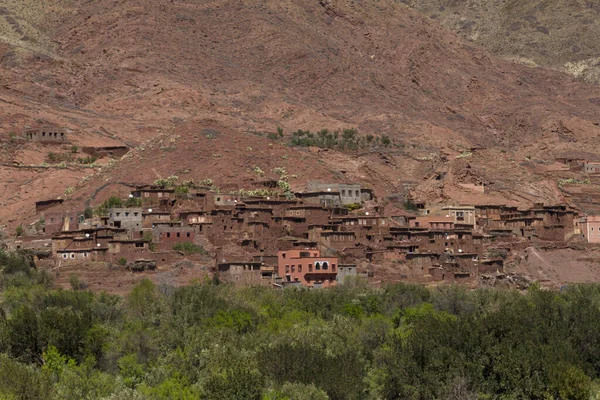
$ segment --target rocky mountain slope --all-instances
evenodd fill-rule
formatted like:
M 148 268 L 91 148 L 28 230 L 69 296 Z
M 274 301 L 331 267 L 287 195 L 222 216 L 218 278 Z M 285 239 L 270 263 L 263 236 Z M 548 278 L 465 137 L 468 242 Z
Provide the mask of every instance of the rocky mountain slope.
M 553 203 L 572 201 L 557 184 L 558 177 L 570 177 L 568 172 L 552 173 L 553 159 L 567 152 L 580 153 L 598 148 L 600 89 L 558 72 L 516 64 L 496 57 L 395 0 L 373 2 L 297 0 L 292 1 L 102 0 L 93 2 L 57 1 L 42 6 L 30 0 L 8 2 L 0 11 L 0 92 L 2 141 L 0 183 L 5 189 L 0 200 L 0 222 L 12 224 L 35 220 L 34 201 L 61 196 L 67 198 L 66 206 L 81 207 L 83 201 L 99 201 L 122 183 L 149 183 L 158 177 L 172 175 L 199 180 L 211 179 L 223 189 L 249 188 L 260 178 L 253 172 L 254 166 L 268 172 L 277 167 L 287 168 L 293 189 L 301 189 L 308 180 L 318 178 L 371 184 L 380 196 L 411 193 L 427 201 L 528 204 L 537 200 Z M 42 166 L 49 152 L 69 151 L 10 140 L 24 125 L 54 123 L 71 129 L 70 138 L 77 146 L 127 145 L 134 150 L 122 159 L 90 165 Z M 299 129 L 358 129 L 360 135 L 386 135 L 394 145 L 355 152 L 319 151 L 289 146 L 291 133 Z M 460 184 L 486 184 L 486 194 L 474 193 Z M 267 138 L 280 126 L 285 137 L 274 141 Z
M 400 0 L 405 4 L 423 13 L 433 20 L 453 30 L 463 37 L 481 45 L 498 55 L 528 65 L 554 68 L 595 83 L 600 82 L 600 45 L 598 41 L 600 34 L 600 2 L 585 0 L 563 0 L 541 1 L 513 0 Z

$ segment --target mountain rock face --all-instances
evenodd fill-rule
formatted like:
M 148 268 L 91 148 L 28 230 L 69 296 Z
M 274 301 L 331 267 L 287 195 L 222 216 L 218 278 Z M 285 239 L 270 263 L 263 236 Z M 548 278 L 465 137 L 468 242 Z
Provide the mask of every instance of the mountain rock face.
M 600 44 L 597 39 L 600 35 L 600 3 L 588 0 L 562 0 L 544 1 L 508 0 L 401 0 L 401 2 L 456 32 L 464 38 L 479 44 L 496 54 L 511 60 L 533 66 L 547 67 L 563 71 L 591 82 L 600 83 Z
M 557 167 L 554 160 L 566 154 L 593 159 L 600 143 L 600 89 L 556 70 L 519 65 L 492 54 L 517 55 L 509 45 L 531 47 L 555 63 L 545 62 L 525 49 L 521 56 L 551 67 L 587 60 L 593 53 L 593 41 L 567 45 L 568 32 L 550 23 L 560 16 L 549 6 L 529 9 L 517 2 L 481 2 L 481 19 L 468 16 L 460 35 L 438 24 L 459 25 L 462 10 L 475 13 L 471 2 L 423 2 L 407 4 L 425 12 L 424 16 L 399 1 L 235 0 L 226 1 L 170 0 L 119 0 L 38 2 L 10 0 L 0 8 L 0 130 L 2 137 L 0 152 L 0 223 L 12 225 L 35 221 L 34 201 L 62 197 L 73 207 L 100 202 L 122 183 L 150 183 L 159 177 L 177 175 L 186 179 L 211 179 L 223 189 L 250 188 L 259 178 L 253 171 L 256 166 L 265 171 L 280 167 L 289 172 L 292 189 L 302 189 L 311 178 L 370 183 L 379 196 L 407 195 L 432 202 L 531 204 L 534 200 L 595 208 L 593 192 L 569 193 L 569 185 L 557 186 L 557 180 L 578 177 Z M 132 151 L 122 159 L 101 159 L 95 164 L 50 163 L 69 149 L 13 140 L 25 127 L 48 124 L 68 128 L 71 148 L 126 146 Z M 291 133 L 297 130 L 339 130 L 356 127 L 360 135 L 385 135 L 392 140 L 392 146 L 347 152 L 289 147 Z M 510 31 L 515 36 L 534 30 L 531 42 L 558 35 L 566 42 L 554 41 L 555 47 L 540 47 L 501 37 L 500 28 L 513 18 L 509 11 L 523 20 Z M 589 19 L 598 10 L 581 4 L 581 21 Z M 266 136 L 281 126 L 285 136 L 273 142 Z M 485 193 L 474 192 L 469 187 L 485 184 Z M 483 47 L 464 37 L 477 36 Z M 488 41 L 498 45 L 486 51 Z

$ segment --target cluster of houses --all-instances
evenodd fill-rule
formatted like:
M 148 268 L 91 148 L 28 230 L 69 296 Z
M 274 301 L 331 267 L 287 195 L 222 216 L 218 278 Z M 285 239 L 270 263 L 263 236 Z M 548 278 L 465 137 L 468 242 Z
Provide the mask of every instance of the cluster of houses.
M 385 266 L 386 271 L 398 271 L 401 278 L 417 281 L 451 281 L 477 278 L 481 273 L 502 272 L 507 248 L 512 243 L 539 241 L 565 242 L 575 240 L 600 243 L 600 217 L 581 218 L 577 212 L 565 206 L 546 206 L 538 203 L 527 209 L 498 205 L 447 206 L 434 209 L 418 202 L 414 212 L 388 207 L 377 201 L 372 190 L 356 184 L 310 182 L 305 191 L 298 193 L 291 199 L 285 196 L 255 197 L 215 193 L 207 189 L 191 189 L 184 194 L 170 187 L 142 186 L 135 188 L 129 196 L 135 206 L 108 209 L 103 215 L 86 215 L 81 212 L 65 210 L 61 200 L 49 200 L 35 204 L 41 221 L 28 227 L 15 246 L 34 249 L 39 259 L 57 266 L 84 262 L 104 262 L 127 265 L 149 261 L 159 266 L 171 264 L 185 258 L 205 262 L 207 255 L 185 253 L 178 244 L 201 245 L 209 249 L 214 261 L 213 270 L 222 280 L 245 285 L 264 284 L 282 286 L 326 287 L 342 283 L 347 277 L 363 274 L 381 279 L 377 266 Z

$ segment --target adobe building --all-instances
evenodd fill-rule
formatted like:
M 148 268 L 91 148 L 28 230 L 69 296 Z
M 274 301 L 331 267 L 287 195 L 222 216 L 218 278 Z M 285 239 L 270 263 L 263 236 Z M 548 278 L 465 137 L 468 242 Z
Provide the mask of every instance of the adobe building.
M 157 226 L 153 231 L 153 242 L 158 244 L 160 250 L 171 250 L 175 244 L 187 242 L 193 243 L 195 238 L 195 232 L 193 227 L 183 226 Z
M 108 225 L 112 227 L 123 228 L 129 231 L 141 231 L 143 222 L 142 215 L 142 208 L 111 208 L 109 211 Z
M 409 226 L 412 228 L 423 228 L 439 230 L 450 230 L 454 229 L 455 222 L 454 221 L 454 217 L 448 216 L 433 216 L 429 215 L 429 216 L 418 217 L 414 219 L 409 221 Z
M 340 193 L 332 190 L 328 191 L 309 191 L 305 192 L 295 193 L 295 196 L 302 200 L 304 204 L 309 205 L 321 206 L 323 207 L 332 208 L 341 207 L 342 203 L 341 204 Z
M 584 163 L 584 167 L 583 169 L 585 173 L 590 174 L 599 174 L 600 172 L 600 162 L 591 162 L 587 161 Z
M 338 271 L 336 279 L 338 284 L 343 284 L 347 276 L 348 277 L 356 277 L 357 275 L 357 269 L 356 265 L 352 264 L 340 264 L 338 267 Z
M 159 224 L 167 223 L 167 224 L 171 222 L 171 216 L 170 212 L 166 211 L 161 211 L 152 209 L 148 209 L 148 211 L 142 211 L 142 224 L 143 228 L 153 228 Z
M 262 262 L 231 262 L 229 263 L 218 263 L 217 268 L 219 278 L 228 283 L 236 285 L 251 286 L 265 284 L 269 282 L 270 276 L 263 276 L 262 269 Z
M 334 192 L 339 193 L 339 196 L 341 205 L 362 204 L 363 200 L 361 193 L 361 186 L 357 184 L 323 183 L 316 181 L 309 181 L 307 185 L 307 192 Z M 369 196 L 366 192 L 364 196 Z
M 468 225 L 475 228 L 476 222 L 475 206 L 447 206 L 442 208 L 445 214 L 453 218 L 455 225 Z
M 37 201 L 35 204 L 36 213 L 40 213 L 50 208 L 54 207 L 63 203 L 65 201 L 62 199 L 51 199 L 47 200 Z
M 71 211 L 65 212 L 51 212 L 43 214 L 44 222 L 44 232 L 47 234 L 52 234 L 63 231 L 74 231 L 78 230 L 79 221 L 79 217 L 77 212 Z
M 337 281 L 337 273 L 338 259 L 335 257 L 321 257 L 320 251 L 316 249 L 294 249 L 278 252 L 278 274 L 282 279 L 284 283 L 298 283 L 304 286 L 311 287 L 327 287 L 336 285 Z
M 238 202 L 239 197 L 238 195 L 230 194 L 217 194 L 214 198 L 215 205 L 220 206 L 235 206 Z
M 67 143 L 66 129 L 48 126 L 36 128 L 24 128 L 23 136 L 26 140 L 31 141 L 47 143 Z
M 141 199 L 143 206 L 149 206 L 162 209 L 163 210 L 169 210 L 174 204 L 175 200 L 170 198 L 174 195 L 174 189 L 151 185 L 137 187 L 134 191 L 131 192 L 132 197 Z
M 600 216 L 586 216 L 581 219 L 580 225 L 582 234 L 588 243 L 600 243 Z

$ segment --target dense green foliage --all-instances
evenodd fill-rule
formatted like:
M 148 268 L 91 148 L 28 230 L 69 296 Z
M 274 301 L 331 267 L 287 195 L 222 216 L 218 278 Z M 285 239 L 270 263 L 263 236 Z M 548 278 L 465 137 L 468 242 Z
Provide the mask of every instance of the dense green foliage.
M 534 288 L 524 294 L 513 291 L 483 290 L 469 291 L 461 287 L 427 288 L 400 284 L 376 290 L 357 282 L 326 290 L 276 290 L 268 288 L 236 288 L 211 281 L 178 288 L 141 281 L 126 298 L 80 290 L 53 290 L 45 273 L 36 270 L 28 256 L 0 254 L 0 398 L 15 399 L 307 399 L 591 399 L 599 395 L 600 351 L 600 285 L 572 286 L 559 293 Z

